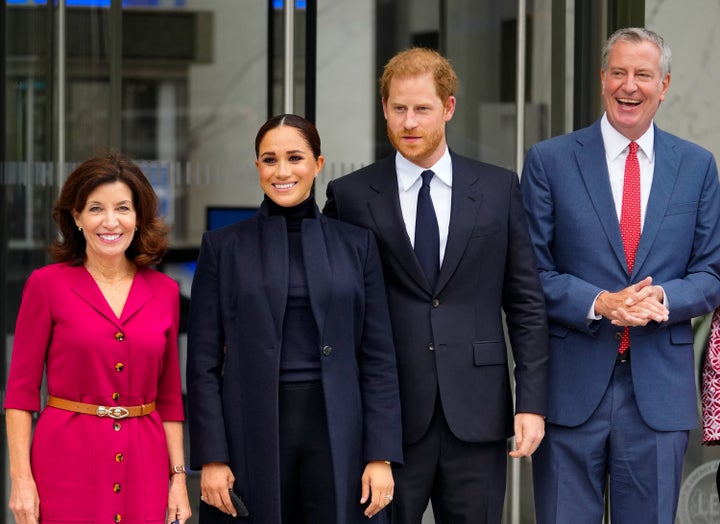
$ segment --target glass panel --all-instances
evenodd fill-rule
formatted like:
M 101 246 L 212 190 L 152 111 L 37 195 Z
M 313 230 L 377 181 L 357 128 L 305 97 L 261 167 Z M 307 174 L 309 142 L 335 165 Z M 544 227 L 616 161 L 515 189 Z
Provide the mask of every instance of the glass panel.
M 475 2 L 471 0 L 447 0 L 446 29 L 443 39 L 447 44 L 447 55 L 452 59 L 460 80 L 457 110 L 448 130 L 449 142 L 457 152 L 494 164 L 516 170 L 517 88 L 518 75 L 517 48 L 517 5 L 505 2 Z M 527 2 L 525 48 L 526 63 L 524 68 L 525 112 L 524 141 L 529 145 L 549 136 L 550 70 L 551 0 L 539 0 L 534 2 Z

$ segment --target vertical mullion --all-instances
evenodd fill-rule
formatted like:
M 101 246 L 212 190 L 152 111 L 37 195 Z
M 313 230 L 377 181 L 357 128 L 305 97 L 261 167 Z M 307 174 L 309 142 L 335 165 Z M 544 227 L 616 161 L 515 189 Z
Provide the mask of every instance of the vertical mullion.
M 314 123 L 316 120 L 316 107 L 317 53 L 317 0 L 307 0 L 306 9 L 306 45 L 305 88 L 305 118 Z
M 64 178 L 63 168 L 65 163 L 65 129 L 66 107 L 65 101 L 66 61 L 66 4 L 65 0 L 58 0 L 57 6 L 56 50 L 55 93 L 56 113 L 57 117 L 56 122 L 56 150 L 55 154 L 56 170 L 56 183 L 58 190 L 62 185 Z M 27 147 L 32 147 L 32 144 L 28 144 Z
M 123 37 L 122 30 L 122 0 L 111 0 L 109 15 L 109 44 L 108 48 L 109 72 L 109 132 L 108 141 L 111 148 L 117 151 L 122 151 L 122 44 Z
M 284 5 L 284 74 L 283 82 L 284 86 L 283 92 L 284 96 L 283 113 L 293 113 L 294 109 L 294 19 L 295 9 L 294 4 L 294 0 L 285 0 Z

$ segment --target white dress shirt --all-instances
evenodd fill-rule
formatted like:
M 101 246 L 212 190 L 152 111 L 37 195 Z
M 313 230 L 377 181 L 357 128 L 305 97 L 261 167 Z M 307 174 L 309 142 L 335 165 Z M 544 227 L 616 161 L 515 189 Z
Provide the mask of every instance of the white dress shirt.
M 629 145 L 631 141 L 625 137 L 610 124 L 605 113 L 601 121 L 601 129 L 611 187 L 617 215 L 619 222 L 621 214 L 625 163 L 629 152 Z M 654 173 L 654 126 L 651 124 L 647 131 L 636 141 L 638 145 L 638 159 L 640 167 L 641 213 L 641 231 L 643 226 Z
M 621 214 L 625 165 L 629 150 L 630 140 L 625 137 L 610 124 L 605 113 L 601 120 L 601 132 L 604 146 L 609 177 L 614 203 L 619 224 Z M 652 122 L 650 127 L 640 138 L 634 141 L 638 144 L 638 160 L 640 168 L 641 214 L 641 232 L 643 227 L 654 173 L 654 126 Z M 595 314 L 595 308 L 596 296 L 587 314 L 588 322 L 602 318 L 601 316 Z M 667 297 L 663 290 L 663 301 L 665 306 L 669 308 Z
M 452 185 L 452 164 L 449 151 L 446 146 L 443 156 L 430 168 L 435 174 L 430 183 L 430 194 L 436 214 L 439 230 L 440 265 L 442 265 L 447 242 L 450 218 Z M 407 233 L 411 243 L 414 248 L 417 203 L 418 193 L 422 183 L 421 173 L 427 169 L 415 165 L 400 154 L 396 153 L 395 165 L 397 177 L 400 206 Z

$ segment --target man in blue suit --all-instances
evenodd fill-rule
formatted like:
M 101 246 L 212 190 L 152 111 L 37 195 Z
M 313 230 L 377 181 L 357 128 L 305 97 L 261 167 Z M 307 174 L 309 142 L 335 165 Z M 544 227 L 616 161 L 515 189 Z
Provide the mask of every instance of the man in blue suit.
M 660 36 L 646 29 L 626 28 L 611 34 L 604 49 L 601 77 L 606 113 L 590 127 L 534 145 L 527 154 L 521 186 L 548 311 L 550 338 L 549 401 L 545 439 L 533 458 L 535 501 L 538 524 L 601 523 L 607 477 L 612 524 L 674 523 L 688 431 L 695 426 L 697 409 L 691 318 L 707 313 L 720 303 L 720 196 L 716 163 L 709 151 L 657 129 L 652 120 L 669 87 L 671 51 Z
M 547 329 L 542 290 L 536 269 L 516 173 L 463 157 L 449 150 L 445 138 L 445 126 L 455 113 L 457 78 L 449 62 L 435 51 L 417 48 L 400 52 L 386 65 L 381 80 L 382 103 L 390 140 L 398 153 L 329 183 L 325 213 L 370 229 L 376 234 L 382 259 L 397 358 L 402 412 L 404 466 L 394 468 L 395 489 L 391 512 L 394 524 L 419 524 L 431 498 L 436 523 L 500 524 L 502 518 L 508 450 L 506 439 L 515 433 L 516 445 L 511 457 L 531 456 L 543 436 L 546 398 Z M 504 310 L 515 364 L 515 410 L 513 405 L 502 314 Z

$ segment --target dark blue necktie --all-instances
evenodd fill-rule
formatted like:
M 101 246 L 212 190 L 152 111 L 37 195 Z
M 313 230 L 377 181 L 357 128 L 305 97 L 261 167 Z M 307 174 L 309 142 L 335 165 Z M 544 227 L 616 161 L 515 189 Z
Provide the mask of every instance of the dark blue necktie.
M 431 288 L 435 287 L 439 271 L 439 231 L 437 219 L 430 194 L 430 182 L 435 172 L 427 170 L 422 173 L 422 185 L 419 191 L 417 204 L 415 238 L 414 249 L 418 260 L 425 273 Z

